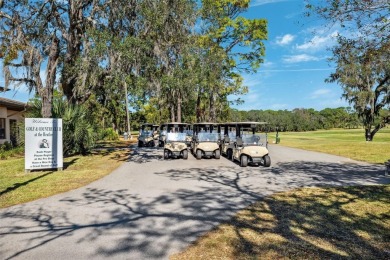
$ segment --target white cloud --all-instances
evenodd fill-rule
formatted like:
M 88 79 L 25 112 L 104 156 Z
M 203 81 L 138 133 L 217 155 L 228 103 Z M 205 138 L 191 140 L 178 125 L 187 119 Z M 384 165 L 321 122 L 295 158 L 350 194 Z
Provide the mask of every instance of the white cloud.
M 320 60 L 320 58 L 306 54 L 300 54 L 298 55 L 284 56 L 283 61 L 283 62 L 288 63 L 296 63 L 312 61 L 316 61 Z
M 288 105 L 287 104 L 283 104 L 275 103 L 277 104 L 272 104 L 270 107 L 270 109 L 275 110 L 283 110 L 288 108 Z
M 290 0 L 254 0 L 256 1 L 252 1 L 254 2 L 250 4 L 251 7 L 264 5 L 268 4 L 272 4 L 280 2 L 287 2 Z
M 329 96 L 330 93 L 331 95 L 331 90 L 326 88 L 321 88 L 323 89 L 319 89 L 311 93 L 310 98 L 313 99 L 323 98 L 325 96 Z
M 349 104 L 344 99 L 335 97 L 334 98 L 324 99 L 326 100 L 321 100 L 321 101 L 318 105 L 323 108 L 332 108 L 343 107 L 347 107 L 351 105 Z
M 270 72 L 300 72 L 317 71 L 326 71 L 333 70 L 333 68 L 304 68 L 300 69 L 274 69 L 260 70 L 259 73 Z
M 337 30 L 333 32 L 333 33 L 322 36 L 323 35 L 316 35 L 309 40 L 302 44 L 296 46 L 296 49 L 302 51 L 311 51 L 313 52 L 323 50 L 335 44 L 336 37 L 338 34 Z
M 276 44 L 282 46 L 284 46 L 290 44 L 295 38 L 295 36 L 290 34 L 285 34 L 287 35 L 277 37 L 276 40 Z
M 259 85 L 259 82 L 260 80 L 258 75 L 254 74 L 255 75 L 244 75 L 244 79 L 243 84 L 248 87 L 250 88 Z
M 266 68 L 270 68 L 275 67 L 275 63 L 270 61 L 265 61 L 261 66 L 261 67 Z

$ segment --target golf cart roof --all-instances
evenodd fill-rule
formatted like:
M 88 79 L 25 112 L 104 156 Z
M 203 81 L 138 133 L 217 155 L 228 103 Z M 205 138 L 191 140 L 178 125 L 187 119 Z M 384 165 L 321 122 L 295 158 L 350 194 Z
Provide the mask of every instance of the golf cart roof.
M 236 126 L 237 124 L 237 122 L 227 122 L 223 123 L 219 123 L 220 126 Z
M 199 126 L 214 125 L 218 125 L 218 123 L 210 122 L 198 122 L 200 123 L 196 123 L 192 124 L 195 126 Z
M 265 125 L 269 123 L 265 122 L 251 122 L 247 121 L 249 122 L 230 122 L 222 123 L 218 124 L 222 127 L 224 126 L 231 127 L 238 127 L 253 128 L 257 127 L 259 125 Z
M 158 126 L 156 127 L 160 126 L 155 124 L 150 123 L 144 123 L 140 126 Z
M 269 123 L 266 122 L 253 122 L 255 121 L 251 122 L 250 121 L 246 122 L 233 122 L 230 124 L 243 125 L 264 125 Z
M 170 125 L 188 125 L 188 123 L 173 122 L 168 122 L 166 123 L 162 123 L 161 126 Z

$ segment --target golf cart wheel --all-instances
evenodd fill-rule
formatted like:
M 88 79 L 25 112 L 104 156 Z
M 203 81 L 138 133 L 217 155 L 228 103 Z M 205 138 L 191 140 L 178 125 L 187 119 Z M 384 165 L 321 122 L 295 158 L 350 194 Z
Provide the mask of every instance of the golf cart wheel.
M 138 147 L 143 147 L 143 142 L 139 141 L 138 142 Z
M 150 147 L 154 147 L 155 145 L 154 141 L 150 141 L 149 144 Z
M 232 151 L 230 148 L 228 151 L 227 149 L 227 158 L 233 161 L 234 161 Z
M 270 159 L 269 155 L 265 155 L 263 158 L 263 166 L 266 167 L 270 167 L 271 163 L 271 159 Z
M 164 150 L 164 160 L 170 159 L 169 158 L 169 154 L 168 150 Z
M 248 157 L 246 155 L 242 155 L 241 157 L 240 164 L 241 167 L 247 167 L 248 163 Z
M 200 160 L 202 157 L 202 151 L 201 150 L 197 150 L 196 153 L 196 159 Z
M 184 150 L 182 155 L 183 157 L 183 159 L 187 160 L 188 158 L 188 150 Z
M 162 141 L 159 141 L 159 147 L 164 147 L 164 145 Z
M 215 153 L 215 159 L 220 159 L 220 150 L 216 150 Z

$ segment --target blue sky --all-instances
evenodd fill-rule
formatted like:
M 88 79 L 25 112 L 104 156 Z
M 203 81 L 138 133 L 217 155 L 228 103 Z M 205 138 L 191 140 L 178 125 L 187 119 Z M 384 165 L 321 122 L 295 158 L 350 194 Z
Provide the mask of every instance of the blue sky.
M 334 35 L 338 32 L 335 28 L 324 27 L 324 23 L 316 18 L 308 18 L 303 15 L 305 11 L 303 0 L 252 0 L 250 9 L 244 16 L 248 18 L 266 18 L 268 22 L 268 41 L 266 41 L 266 53 L 265 62 L 256 74 L 244 75 L 244 84 L 249 87 L 249 93 L 241 97 L 246 103 L 234 107 L 240 110 L 262 109 L 285 110 L 291 110 L 295 108 L 313 108 L 317 110 L 321 110 L 327 107 L 333 108 L 349 105 L 340 98 L 342 93 L 341 87 L 336 84 L 325 83 L 324 81 L 334 69 L 327 60 L 331 54 L 327 49 L 335 43 Z
M 324 81 L 334 69 L 327 60 L 331 53 L 327 50 L 335 41 L 333 36 L 337 33 L 337 29 L 324 27 L 323 23 L 317 19 L 304 17 L 303 12 L 305 11 L 303 0 L 252 0 L 249 10 L 243 15 L 248 18 L 266 18 L 268 22 L 268 41 L 265 42 L 266 48 L 265 62 L 256 74 L 244 75 L 244 84 L 249 87 L 249 93 L 241 97 L 245 103 L 234 107 L 240 110 L 262 109 L 285 110 L 291 110 L 295 108 L 313 108 L 317 110 L 321 110 L 327 107 L 333 108 L 349 105 L 341 97 L 341 87 L 335 84 L 324 83 Z M 21 87 L 16 91 L 11 90 L 5 93 L 0 93 L 0 97 L 11 98 L 26 102 L 29 98 L 26 88 Z M 0 86 L 4 85 L 4 78 L 0 75 Z

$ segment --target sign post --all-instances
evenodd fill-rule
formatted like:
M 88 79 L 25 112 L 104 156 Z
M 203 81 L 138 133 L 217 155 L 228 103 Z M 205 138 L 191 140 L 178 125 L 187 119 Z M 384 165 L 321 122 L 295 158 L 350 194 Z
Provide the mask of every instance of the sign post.
M 25 171 L 30 172 L 31 170 L 52 169 L 56 168 L 61 171 L 63 168 L 63 155 L 62 124 L 62 119 L 50 118 L 25 118 Z

